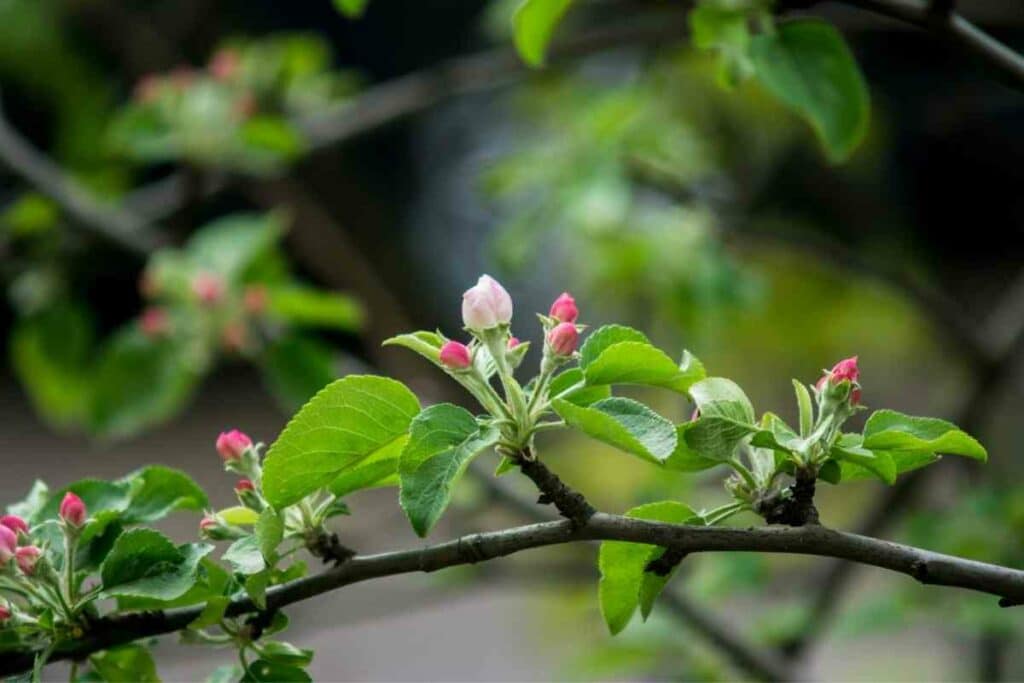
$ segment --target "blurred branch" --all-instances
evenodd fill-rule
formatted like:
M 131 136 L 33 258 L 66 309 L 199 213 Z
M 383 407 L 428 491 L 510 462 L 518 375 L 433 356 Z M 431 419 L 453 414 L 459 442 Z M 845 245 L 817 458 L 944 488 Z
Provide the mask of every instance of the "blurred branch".
M 266 611 L 273 611 L 358 582 L 406 573 L 427 572 L 499 558 L 529 549 L 585 541 L 613 540 L 655 545 L 687 552 L 765 552 L 842 558 L 908 575 L 922 583 L 964 588 L 999 596 L 1003 605 L 1024 603 L 1024 571 L 983 563 L 811 525 L 802 527 L 763 527 L 747 529 L 676 525 L 596 512 L 581 528 L 567 520 L 522 526 L 499 531 L 467 535 L 445 543 L 408 550 L 354 557 L 338 567 L 270 589 L 266 596 Z M 185 629 L 205 608 L 204 604 L 191 607 L 106 617 L 95 620 L 85 638 L 58 644 L 51 659 L 81 659 L 94 652 L 128 642 Z M 35 652 L 6 655 L 0 662 L 0 675 L 16 674 L 32 668 Z M 225 614 L 232 617 L 260 611 L 249 598 L 233 600 Z
M 0 162 L 16 175 L 56 203 L 74 221 L 91 232 L 135 254 L 144 255 L 158 248 L 163 242 L 162 236 L 143 219 L 128 210 L 106 206 L 97 200 L 92 192 L 82 186 L 46 156 L 38 151 L 13 128 L 0 111 Z

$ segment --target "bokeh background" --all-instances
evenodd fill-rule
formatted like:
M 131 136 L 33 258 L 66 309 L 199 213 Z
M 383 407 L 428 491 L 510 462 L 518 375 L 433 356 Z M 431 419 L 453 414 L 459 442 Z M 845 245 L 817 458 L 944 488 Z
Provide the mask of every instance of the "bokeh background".
M 562 48 L 544 71 L 525 71 L 507 49 L 511 1 L 375 0 L 360 20 L 346 19 L 326 0 L 284 4 L 267 0 L 1 0 L 0 88 L 5 169 L 0 178 L 0 274 L 7 292 L 0 319 L 8 359 L 0 388 L 0 500 L 17 501 L 38 477 L 57 487 L 83 477 L 114 478 L 149 462 L 179 466 L 204 485 L 217 505 L 231 505 L 233 493 L 212 446 L 218 431 L 237 426 L 269 444 L 300 401 L 332 377 L 351 372 L 391 373 L 432 401 L 452 398 L 445 377 L 403 350 L 379 348 L 390 334 L 422 328 L 459 334 L 459 295 L 483 271 L 499 277 L 516 299 L 516 335 L 537 338 L 533 316 L 565 288 L 574 293 L 588 325 L 620 321 L 646 330 L 663 349 L 691 349 L 713 374 L 737 379 L 759 409 L 794 416 L 790 377 L 811 382 L 838 358 L 859 354 L 866 404 L 950 418 L 979 437 L 991 452 L 988 466 L 945 461 L 890 488 L 868 482 L 820 492 L 825 523 L 1020 567 L 1024 517 L 1019 413 L 1024 405 L 1018 359 L 1024 347 L 1024 93 L 936 36 L 851 8 L 824 2 L 812 10 L 839 25 L 869 80 L 873 118 L 866 143 L 844 165 L 829 166 L 808 127 L 752 83 L 727 92 L 716 83 L 714 63 L 688 44 L 683 2 L 587 2 L 558 33 Z M 740 555 L 690 558 L 651 620 L 611 639 L 599 616 L 591 548 L 540 550 L 470 570 L 389 579 L 351 587 L 293 609 L 291 641 L 318 651 L 310 671 L 317 680 L 729 680 L 758 674 L 735 650 L 753 648 L 800 680 L 1011 680 L 1023 677 L 1021 617 L 984 597 L 912 585 L 904 578 L 812 560 Z M 158 354 L 138 350 L 141 313 L 154 302 L 145 280 L 176 272 L 181 245 L 215 219 L 240 213 L 283 229 L 261 267 L 271 281 L 301 282 L 301 297 L 271 303 L 281 319 L 272 324 L 202 319 L 181 307 Z M 719 473 L 667 475 L 581 437 L 543 443 L 552 467 L 611 512 L 663 496 L 705 506 L 723 500 Z M 390 489 L 357 494 L 338 529 L 347 544 L 366 552 L 418 545 Z M 523 521 L 480 483 L 467 480 L 435 538 Z M 999 0 L 962 1 L 958 10 L 1010 44 L 1024 47 L 1024 6 Z M 201 680 L 229 655 L 165 640 L 156 651 L 164 680 Z M 228 93 L 207 84 L 211 56 L 227 43 L 243 51 L 246 82 Z M 161 120 L 146 108 L 146 88 L 174 86 L 199 93 Z M 689 412 L 683 398 L 644 397 L 678 421 Z M 182 541 L 192 538 L 198 518 L 180 514 L 166 528 Z M 70 175 L 89 194 L 84 205 L 56 174 Z

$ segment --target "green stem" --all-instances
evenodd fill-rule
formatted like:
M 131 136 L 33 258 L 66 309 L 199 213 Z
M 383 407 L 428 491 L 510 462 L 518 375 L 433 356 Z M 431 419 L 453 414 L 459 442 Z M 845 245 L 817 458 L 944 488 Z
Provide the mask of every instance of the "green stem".
M 751 471 L 738 460 L 736 458 L 732 458 L 726 463 L 731 467 L 741 476 L 748 485 L 752 491 L 757 490 L 758 487 L 755 479 Z
M 750 509 L 749 503 L 738 503 L 723 506 L 712 511 L 705 516 L 705 522 L 706 526 L 712 526 L 719 523 L 740 512 Z
M 77 538 L 71 533 L 65 530 L 64 537 L 64 559 L 63 576 L 62 601 L 70 611 L 70 606 L 76 603 L 74 582 L 75 560 L 77 545 Z

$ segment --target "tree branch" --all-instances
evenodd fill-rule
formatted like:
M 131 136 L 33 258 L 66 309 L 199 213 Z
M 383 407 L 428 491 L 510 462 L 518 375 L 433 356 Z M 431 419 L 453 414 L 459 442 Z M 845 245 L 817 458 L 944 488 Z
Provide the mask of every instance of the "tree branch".
M 273 588 L 267 594 L 267 611 L 273 611 L 361 581 L 414 572 L 427 572 L 504 557 L 528 549 L 584 541 L 623 541 L 657 545 L 686 552 L 763 552 L 839 558 L 902 573 L 924 584 L 958 587 L 999 596 L 1004 606 L 1024 602 L 1024 571 L 946 555 L 904 545 L 829 529 L 820 526 L 739 528 L 677 525 L 630 518 L 598 512 L 581 528 L 567 520 L 516 527 L 499 531 L 473 534 L 423 548 L 354 557 L 338 567 Z M 58 644 L 51 659 L 78 659 L 118 644 L 182 630 L 202 612 L 203 605 L 157 612 L 120 615 L 98 619 L 84 639 Z M 0 675 L 16 674 L 31 668 L 35 653 L 6 655 L 0 663 Z M 228 606 L 227 616 L 239 616 L 259 611 L 249 598 L 238 598 Z

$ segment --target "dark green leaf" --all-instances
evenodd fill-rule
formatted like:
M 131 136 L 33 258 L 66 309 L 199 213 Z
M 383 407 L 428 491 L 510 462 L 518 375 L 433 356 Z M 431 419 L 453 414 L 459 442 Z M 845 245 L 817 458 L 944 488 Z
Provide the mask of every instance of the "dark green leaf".
M 686 439 L 686 432 L 696 424 L 694 421 L 677 425 L 677 444 L 675 450 L 664 462 L 666 469 L 689 472 L 701 471 L 721 464 L 721 461 L 703 456 L 690 447 Z
M 255 574 L 264 570 L 267 566 L 258 540 L 255 535 L 250 535 L 233 542 L 224 553 L 222 559 L 233 566 L 237 572 L 247 575 Z
M 194 266 L 202 270 L 215 274 L 230 283 L 240 281 L 248 269 L 264 256 L 278 243 L 285 231 L 283 215 L 271 212 L 262 214 L 234 214 L 217 220 L 204 226 L 195 232 L 186 245 L 185 250 Z
M 263 556 L 270 565 L 276 557 L 276 549 L 283 539 L 284 533 L 284 522 L 274 509 L 268 507 L 262 511 L 254 529 L 254 533 Z
M 357 18 L 363 15 L 369 0 L 333 0 L 335 6 L 339 12 L 350 18 Z
M 246 676 L 242 681 L 251 681 L 255 683 L 308 683 L 312 680 L 302 668 L 271 662 L 261 659 L 250 664 Z
M 289 643 L 276 641 L 270 641 L 258 646 L 259 653 L 262 658 L 273 663 L 302 667 L 307 667 L 311 662 L 314 654 L 312 650 L 301 649 Z
M 114 597 L 127 596 L 171 600 L 184 594 L 196 583 L 197 567 L 201 559 L 214 548 L 206 544 L 187 544 L 177 547 L 163 535 L 151 529 L 133 529 L 120 535 L 100 569 L 103 585 L 102 597 Z
M 126 485 L 131 493 L 131 498 L 121 517 L 125 523 L 132 524 L 150 523 L 162 519 L 172 512 L 179 510 L 202 511 L 210 506 L 205 492 L 186 474 L 178 470 L 162 466 L 148 466 L 137 471 L 120 480 L 118 484 Z

